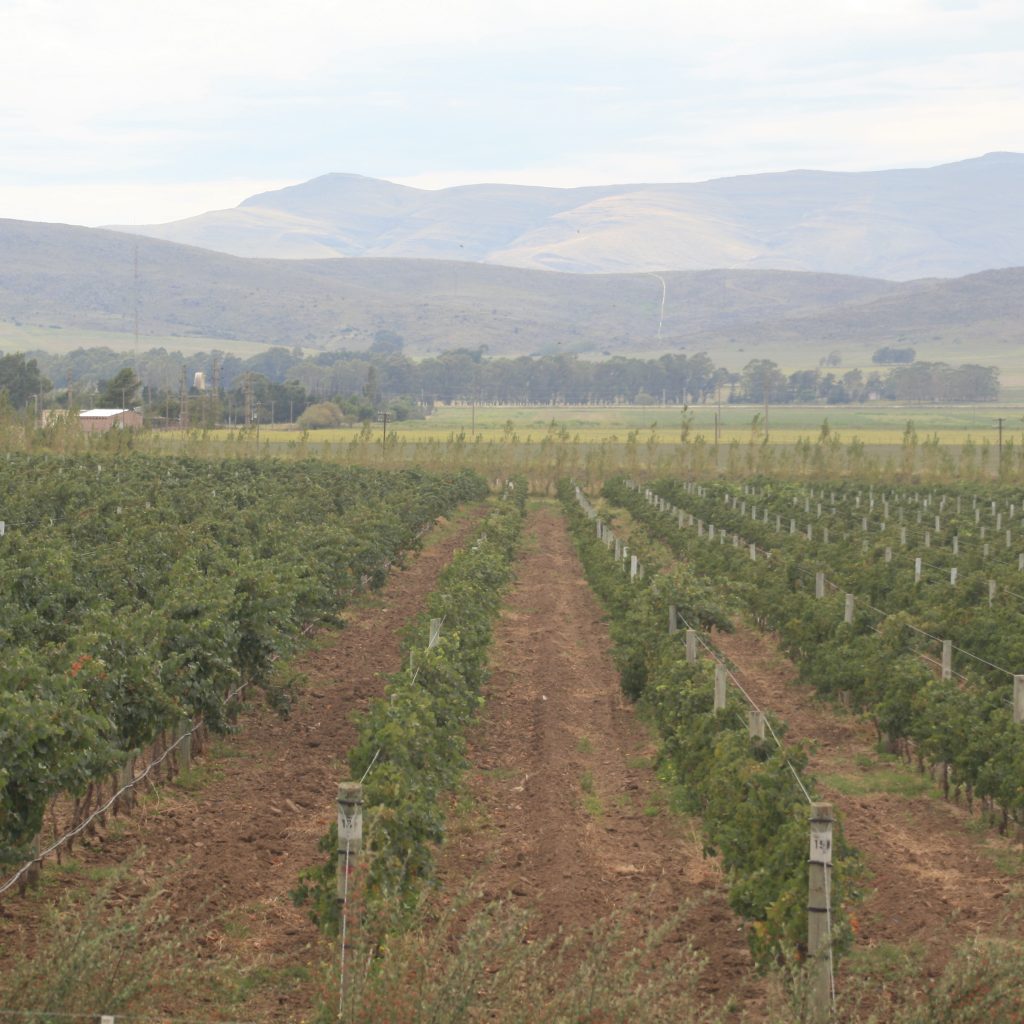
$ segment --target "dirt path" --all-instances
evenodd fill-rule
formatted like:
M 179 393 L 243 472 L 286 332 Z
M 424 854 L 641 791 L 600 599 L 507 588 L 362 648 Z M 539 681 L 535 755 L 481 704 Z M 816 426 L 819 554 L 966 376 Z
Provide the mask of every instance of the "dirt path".
M 734 634 L 716 634 L 715 643 L 743 670 L 737 675 L 754 700 L 786 721 L 789 738 L 817 741 L 810 767 L 819 780 L 816 794 L 835 803 L 843 815 L 848 839 L 858 848 L 869 871 L 867 899 L 855 913 L 859 923 L 858 943 L 865 947 L 888 941 L 906 948 L 920 944 L 929 970 L 938 970 L 959 941 L 973 934 L 1024 936 L 1024 925 L 1008 920 L 1021 904 L 1009 894 L 1024 881 L 1023 862 L 1011 843 L 985 828 L 962 807 L 943 801 L 940 792 L 910 769 L 884 764 L 877 756 L 872 728 L 817 701 L 811 688 L 795 683 L 796 668 L 777 648 L 772 637 L 741 625 Z
M 382 592 L 347 614 L 346 628 L 326 634 L 294 664 L 309 679 L 287 720 L 262 707 L 244 716 L 239 735 L 215 745 L 211 754 L 201 759 L 196 777 L 206 781 L 192 792 L 175 783 L 158 789 L 130 818 L 119 819 L 108 833 L 76 848 L 74 873 L 48 867 L 46 899 L 9 899 L 0 906 L 0 951 L 31 942 L 41 911 L 59 889 L 88 885 L 105 868 L 139 854 L 132 871 L 135 891 L 157 883 L 165 890 L 160 903 L 174 926 L 189 926 L 204 958 L 227 966 L 223 988 L 185 992 L 162 1010 L 172 1015 L 274 1021 L 297 1020 L 315 1001 L 319 936 L 304 910 L 294 907 L 289 896 L 301 869 L 318 859 L 317 844 L 332 818 L 337 782 L 345 776 L 345 755 L 355 736 L 351 716 L 383 691 L 384 676 L 400 667 L 400 628 L 419 611 L 453 552 L 482 517 L 484 508 L 474 507 L 447 524 L 443 519 L 405 569 L 393 571 Z
M 484 900 L 507 898 L 533 909 L 539 934 L 577 928 L 599 933 L 613 912 L 622 912 L 631 942 L 681 908 L 689 907 L 674 939 L 689 942 L 712 958 L 701 979 L 703 993 L 753 1006 L 762 997 L 762 983 L 754 977 L 741 922 L 728 907 L 716 861 L 705 859 L 693 824 L 665 811 L 650 764 L 654 748 L 650 735 L 623 702 L 602 611 L 585 580 L 562 516 L 553 505 L 530 512 L 515 584 L 496 629 L 486 703 L 470 741 L 471 770 L 467 778 L 470 811 L 453 820 L 451 834 L 442 851 L 440 872 L 447 891 L 454 891 L 472 878 L 482 887 Z

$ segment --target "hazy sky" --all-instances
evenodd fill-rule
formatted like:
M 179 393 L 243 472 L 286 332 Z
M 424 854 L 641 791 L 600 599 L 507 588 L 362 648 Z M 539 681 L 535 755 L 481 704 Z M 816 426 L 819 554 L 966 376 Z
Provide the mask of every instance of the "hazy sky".
M 843 170 L 932 165 L 996 150 L 1024 151 L 1024 4 L 1019 0 L 617 0 L 418 1 L 288 0 L 0 0 L 0 216 L 90 224 L 159 222 L 232 205 L 255 192 L 340 170 L 430 187 L 486 180 L 558 185 L 648 181 L 690 181 L 732 174 L 803 167 Z

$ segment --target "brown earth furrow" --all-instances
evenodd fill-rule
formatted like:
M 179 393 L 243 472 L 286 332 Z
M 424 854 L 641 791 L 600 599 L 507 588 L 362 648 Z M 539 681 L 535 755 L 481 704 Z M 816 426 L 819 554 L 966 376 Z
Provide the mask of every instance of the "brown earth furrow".
M 868 870 L 865 901 L 853 910 L 858 929 L 857 942 L 865 947 L 888 941 L 907 949 L 918 943 L 925 951 L 926 963 L 932 972 L 941 968 L 960 941 L 976 934 L 1024 936 L 1024 927 L 1016 917 L 1021 905 L 1010 893 L 1024 881 L 1018 848 L 992 830 L 981 830 L 965 808 L 943 800 L 939 790 L 903 793 L 880 791 L 893 784 L 882 781 L 873 792 L 872 777 L 879 767 L 872 727 L 817 700 L 811 689 L 796 682 L 797 669 L 778 649 L 773 638 L 740 624 L 733 634 L 715 633 L 715 643 L 739 668 L 738 677 L 753 699 L 786 721 L 787 739 L 813 742 L 810 771 L 819 777 L 817 796 L 833 801 L 842 814 L 847 838 L 859 851 Z M 896 783 L 916 789 L 916 775 L 909 768 Z M 866 792 L 848 796 L 851 786 Z
M 356 736 L 352 717 L 383 691 L 385 676 L 401 667 L 400 628 L 419 612 L 453 553 L 484 515 L 483 505 L 437 524 L 421 552 L 410 556 L 406 568 L 393 569 L 382 591 L 348 613 L 344 629 L 324 633 L 293 664 L 308 680 L 286 720 L 260 705 L 244 715 L 239 732 L 197 763 L 210 780 L 192 793 L 175 784 L 160 787 L 112 829 L 76 847 L 74 873 L 47 868 L 45 899 L 7 899 L 0 907 L 0 971 L 6 956 L 35 942 L 43 909 L 60 891 L 88 889 L 98 870 L 133 859 L 130 885 L 136 891 L 157 884 L 165 891 L 160 901 L 172 928 L 186 928 L 203 958 L 226 966 L 239 977 L 256 972 L 259 980 L 240 1003 L 228 1004 L 223 991 L 181 991 L 161 1011 L 180 1015 L 282 1022 L 301 1019 L 315 1001 L 320 939 L 305 910 L 294 907 L 289 895 L 302 869 L 318 860 L 317 844 L 332 819 L 337 782 L 346 775 L 346 755 Z
M 454 816 L 439 868 L 447 892 L 456 892 L 470 879 L 480 888 L 480 900 L 506 899 L 531 909 L 536 936 L 577 930 L 596 937 L 606 930 L 612 916 L 619 913 L 626 941 L 635 944 L 646 931 L 680 914 L 673 941 L 690 942 L 711 960 L 701 975 L 701 989 L 754 1007 L 763 996 L 763 982 L 755 977 L 741 922 L 727 905 L 723 880 L 715 860 L 705 859 L 695 824 L 665 811 L 651 764 L 653 739 L 622 699 L 604 615 L 585 581 L 563 519 L 553 505 L 530 512 L 516 579 L 496 628 L 485 705 L 469 742 L 470 770 L 466 779 L 470 809 Z

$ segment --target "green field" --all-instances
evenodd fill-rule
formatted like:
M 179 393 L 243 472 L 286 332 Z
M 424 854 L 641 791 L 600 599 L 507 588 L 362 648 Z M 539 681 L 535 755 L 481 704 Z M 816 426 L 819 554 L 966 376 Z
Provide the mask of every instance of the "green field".
M 632 431 L 638 431 L 637 441 L 648 442 L 653 432 L 656 443 L 669 444 L 680 440 L 684 412 L 680 407 L 660 406 L 573 407 L 557 406 L 476 407 L 440 407 L 424 420 L 410 420 L 388 424 L 403 442 L 444 442 L 463 433 L 466 441 L 479 437 L 485 442 L 517 439 L 521 443 L 540 443 L 552 429 L 585 443 L 613 442 L 626 443 Z M 802 438 L 818 439 L 826 419 L 831 432 L 848 441 L 856 437 L 868 445 L 900 445 L 908 421 L 912 422 L 921 442 L 936 435 L 943 444 L 961 445 L 968 440 L 998 442 L 997 417 L 1004 418 L 1004 439 L 1020 440 L 1024 431 L 1024 405 L 987 404 L 938 406 L 906 405 L 882 402 L 853 406 L 790 406 L 768 407 L 768 441 L 773 444 L 791 444 Z M 722 443 L 760 441 L 764 408 L 750 405 L 722 405 Z M 716 406 L 691 407 L 690 437 L 713 441 Z M 311 432 L 309 440 L 334 444 L 352 441 L 364 429 L 360 424 L 343 428 Z M 282 425 L 262 428 L 263 438 L 272 443 L 300 440 L 301 432 Z M 373 436 L 380 437 L 381 425 L 371 424 Z M 756 429 L 752 420 L 760 416 Z

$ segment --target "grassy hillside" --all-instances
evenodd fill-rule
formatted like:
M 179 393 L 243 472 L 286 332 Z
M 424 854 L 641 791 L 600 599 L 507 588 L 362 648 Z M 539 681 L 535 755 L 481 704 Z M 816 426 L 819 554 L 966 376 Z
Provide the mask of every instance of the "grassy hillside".
M 719 362 L 735 368 L 756 357 L 772 358 L 788 369 L 816 365 L 823 355 L 839 349 L 844 365 L 865 362 L 880 344 L 915 343 L 919 358 L 1006 363 L 1024 342 L 1024 270 L 995 271 L 952 281 L 933 280 L 900 284 L 857 277 L 764 270 L 727 270 L 649 274 L 578 275 L 435 260 L 363 259 L 289 261 L 240 258 L 111 231 L 0 220 L 0 349 L 45 348 L 64 350 L 95 343 L 130 350 L 137 302 L 142 347 L 225 349 L 242 352 L 264 345 L 365 349 L 381 329 L 402 335 L 410 355 L 434 353 L 455 347 L 487 347 L 492 356 L 569 351 L 590 356 L 707 350 Z

